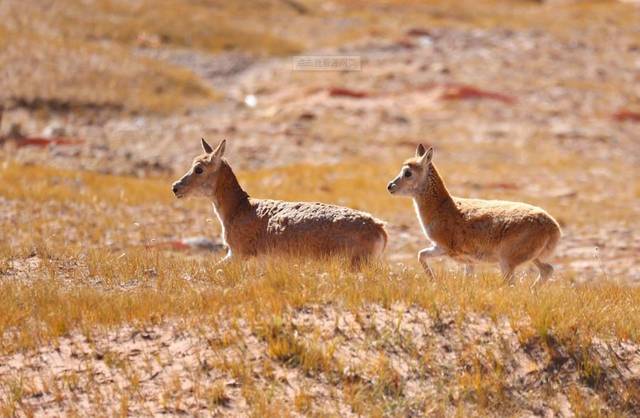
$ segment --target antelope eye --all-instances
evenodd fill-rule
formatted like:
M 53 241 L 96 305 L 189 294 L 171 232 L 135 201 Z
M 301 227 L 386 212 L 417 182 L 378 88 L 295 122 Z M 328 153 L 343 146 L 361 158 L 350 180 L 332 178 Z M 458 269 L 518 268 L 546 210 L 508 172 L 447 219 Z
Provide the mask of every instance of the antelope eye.
M 197 166 L 194 171 L 195 171 L 196 174 L 202 174 L 203 170 L 202 167 L 198 166 Z
M 408 178 L 412 176 L 412 172 L 409 170 L 408 170 L 404 172 L 404 177 Z

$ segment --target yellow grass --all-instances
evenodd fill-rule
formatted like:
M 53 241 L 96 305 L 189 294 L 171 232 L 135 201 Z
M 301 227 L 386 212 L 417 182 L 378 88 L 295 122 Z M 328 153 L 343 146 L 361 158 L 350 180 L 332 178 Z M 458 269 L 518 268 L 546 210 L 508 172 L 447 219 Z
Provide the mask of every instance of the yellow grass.
M 236 347 L 239 338 L 232 323 L 242 320 L 262 342 L 268 359 L 284 367 L 300 369 L 305 376 L 339 382 L 344 398 L 354 412 L 372 415 L 404 410 L 405 383 L 389 359 L 383 356 L 372 359 L 371 366 L 357 372 L 370 377 L 369 381 L 353 380 L 335 356 L 336 346 L 312 332 L 304 339 L 288 320 L 296 308 L 329 304 L 357 315 L 366 306 L 418 306 L 435 318 L 452 315 L 461 324 L 471 315 L 483 315 L 496 321 L 506 318 L 523 341 L 558 341 L 578 356 L 582 378 L 598 382 L 599 369 L 580 354 L 594 337 L 640 341 L 640 290 L 602 279 L 597 284 L 577 285 L 569 274 L 535 291 L 530 290 L 531 278 L 513 288 L 505 286 L 496 272 L 469 278 L 436 268 L 437 282 L 429 281 L 414 261 L 406 266 L 381 263 L 354 273 L 339 259 L 314 262 L 292 259 L 257 260 L 218 268 L 214 263 L 222 254 L 175 253 L 145 246 L 180 236 L 212 235 L 218 231 L 217 221 L 213 221 L 210 206 L 204 202 L 175 200 L 169 193 L 170 179 L 139 179 L 8 163 L 0 167 L 0 199 L 4 213 L 0 228 L 0 355 L 57 342 L 60 337 L 79 332 L 91 338 L 126 324 L 139 327 L 170 322 L 189 329 L 231 327 L 215 344 L 221 349 Z M 366 209 L 391 222 L 417 225 L 408 201 L 386 196 L 385 180 L 396 173 L 397 163 L 354 162 L 330 166 L 298 166 L 239 173 L 240 180 L 251 193 L 267 197 L 329 201 Z M 508 406 L 498 363 L 488 373 L 469 352 L 469 369 L 455 381 L 460 397 L 481 409 L 495 402 Z M 212 363 L 242 384 L 242 394 L 256 414 L 272 414 L 287 408 L 271 401 L 243 362 L 226 359 Z M 6 382 L 1 390 L 11 398 L 1 411 L 8 414 L 29 409 L 22 401 L 33 392 L 31 381 Z M 204 383 L 193 390 L 213 408 L 223 407 L 231 396 L 221 383 L 208 385 Z M 141 379 L 120 355 L 105 353 L 105 362 L 127 371 L 129 388 L 135 388 Z M 443 162 L 441 171 L 451 173 L 453 186 L 464 188 L 469 175 L 462 166 Z M 585 207 L 576 202 L 562 212 L 574 222 L 589 223 L 595 219 Z M 312 413 L 316 402 L 312 394 L 300 390 L 295 397 L 295 409 Z M 583 161 L 570 162 L 558 157 L 544 163 L 563 173 L 577 172 Z M 169 384 L 163 397 L 166 409 L 179 408 L 182 401 Z M 136 401 L 135 390 L 123 389 L 118 398 L 123 411 Z M 631 218 L 635 210 L 604 202 L 601 213 L 622 213 Z M 428 363 L 429 352 L 416 353 L 408 339 L 400 342 L 406 351 Z M 579 393 L 570 400 L 577 410 L 587 410 Z M 80 385 L 78 375 L 68 374 L 65 385 Z M 479 168 L 475 180 L 482 182 L 492 179 Z M 522 191 L 499 192 L 522 199 Z M 263 371 L 265 378 L 273 374 L 266 363 Z M 496 172 L 507 172 L 507 166 L 495 165 Z M 597 190 L 607 184 L 588 184 Z M 541 198 L 542 203 L 552 204 L 553 199 Z M 50 393 L 57 393 L 51 382 Z
M 213 263 L 218 256 L 196 257 L 144 249 L 145 245 L 184 234 L 211 235 L 218 227 L 216 222 L 208 222 L 210 208 L 202 203 L 173 200 L 168 189 L 169 180 L 146 180 L 11 164 L 0 169 L 0 198 L 11 203 L 2 221 L 1 272 L 8 277 L 25 268 L 27 280 L 7 278 L 0 283 L 0 331 L 4 352 L 40 344 L 77 329 L 89 332 L 126 323 L 153 323 L 174 317 L 216 321 L 222 311 L 229 317 L 259 318 L 286 315 L 287 309 L 318 303 L 338 303 L 354 310 L 363 304 L 378 303 L 388 307 L 394 303 L 417 304 L 434 313 L 445 311 L 465 313 L 480 312 L 495 318 L 506 316 L 515 324 L 524 323 L 521 332 L 544 336 L 550 334 L 573 340 L 597 336 L 640 340 L 640 290 L 607 282 L 586 286 L 573 285 L 571 277 L 565 277 L 533 293 L 526 284 L 506 288 L 498 276 L 490 274 L 475 280 L 440 272 L 440 281 L 430 283 L 413 263 L 408 268 L 385 265 L 374 266 L 361 273 L 349 272 L 339 260 L 325 264 L 280 260 L 228 266 L 220 270 Z M 392 165 L 358 165 L 295 167 L 239 174 L 248 191 L 258 190 L 277 198 L 296 198 L 330 201 L 371 210 L 379 216 L 402 222 L 415 222 L 408 202 L 387 197 L 380 186 Z M 289 337 L 276 333 L 270 341 L 273 357 L 293 358 L 312 372 L 326 355 L 312 347 L 303 347 Z M 186 210 L 192 213 L 186 224 L 172 220 Z M 29 256 L 37 257 L 35 267 L 20 267 Z
M 361 273 L 345 273 L 342 262 L 313 263 L 279 260 L 265 264 L 234 265 L 220 269 L 215 268 L 211 260 L 190 260 L 180 256 L 143 251 L 128 251 L 127 256 L 113 262 L 128 274 L 117 281 L 99 282 L 99 277 L 94 276 L 68 281 L 60 274 L 27 283 L 3 280 L 0 294 L 3 310 L 0 316 L 0 330 L 4 336 L 2 348 L 5 352 L 40 344 L 78 329 L 90 334 L 103 328 L 128 323 L 154 323 L 171 318 L 191 318 L 196 321 L 217 321 L 223 311 L 226 318 L 245 317 L 251 321 L 285 315 L 288 310 L 311 304 L 336 303 L 354 311 L 363 304 L 376 303 L 388 307 L 396 303 L 415 304 L 436 315 L 443 312 L 459 312 L 462 319 L 466 313 L 479 312 L 495 318 L 506 316 L 515 324 L 522 324 L 523 336 L 536 335 L 544 337 L 552 334 L 562 339 L 581 341 L 596 336 L 640 341 L 640 290 L 605 282 L 595 285 L 577 286 L 566 280 L 550 284 L 533 293 L 525 283 L 514 288 L 506 287 L 496 274 L 473 279 L 442 273 L 436 282 L 427 281 L 422 273 L 413 269 L 400 270 L 387 266 L 374 266 Z M 317 349 L 301 346 L 287 332 L 270 330 L 264 337 L 270 344 L 270 353 L 276 359 L 307 367 L 309 372 L 327 366 Z
M 423 274 L 412 269 L 400 270 L 386 266 L 373 266 L 358 274 L 345 272 L 344 263 L 298 263 L 294 260 L 277 260 L 263 264 L 233 265 L 217 271 L 208 260 L 187 260 L 182 256 L 144 252 L 135 256 L 140 264 L 137 275 L 131 267 L 118 267 L 136 274 L 121 282 L 105 285 L 90 284 L 90 280 L 70 283 L 58 277 L 44 277 L 32 283 L 3 282 L 0 286 L 0 299 L 3 309 L 0 315 L 0 353 L 10 353 L 43 345 L 77 330 L 91 339 L 100 335 L 104 330 L 126 324 L 139 328 L 178 319 L 184 328 L 217 328 L 219 324 L 241 318 L 251 324 L 255 334 L 266 342 L 268 358 L 288 368 L 295 368 L 309 376 L 340 382 L 346 401 L 356 413 L 376 415 L 395 410 L 395 403 L 402 399 L 405 383 L 386 357 L 375 358 L 364 373 L 373 380 L 352 382 L 342 366 L 332 356 L 330 346 L 297 337 L 289 327 L 292 310 L 316 304 L 328 304 L 357 313 L 365 306 L 377 304 L 387 307 L 397 304 L 419 306 L 435 318 L 452 314 L 462 323 L 468 313 L 508 319 L 524 343 L 554 340 L 578 353 L 595 337 L 640 341 L 640 288 L 629 289 L 610 283 L 603 283 L 597 286 L 573 286 L 566 281 L 551 284 L 536 292 L 531 292 L 526 283 L 513 288 L 505 287 L 500 278 L 494 275 L 471 279 L 443 273 L 437 282 L 427 281 Z M 472 357 L 467 360 L 473 366 L 450 385 L 461 388 L 461 399 L 484 408 L 507 404 L 498 366 L 488 375 Z M 255 378 L 239 363 L 218 363 L 214 367 L 229 373 L 241 382 L 244 396 L 256 412 L 273 413 L 273 405 L 255 385 Z M 223 405 L 228 397 L 222 386 L 215 386 L 202 392 L 212 407 Z M 15 399 L 28 395 L 28 383 L 15 382 Z M 296 409 L 307 410 L 311 401 L 303 393 L 296 398 Z M 179 407 L 173 390 L 167 386 L 166 407 Z M 132 384 L 123 395 L 133 396 L 135 380 L 132 376 Z M 265 368 L 260 379 L 274 379 Z M 586 378 L 592 374 L 587 365 L 581 373 Z M 130 263 L 128 256 L 115 262 L 123 264 Z
M 80 42 L 76 39 L 66 39 L 52 38 L 27 32 L 13 31 L 5 32 L 4 36 L 0 33 L 0 64 L 8 74 L 0 81 L 3 91 L 0 99 L 10 105 L 26 106 L 45 111 L 56 110 L 73 111 L 77 114 L 99 110 L 114 112 L 127 111 L 160 112 L 178 111 L 190 107 L 200 106 L 217 99 L 216 94 L 188 71 L 147 59 L 133 56 L 122 47 Z
M 213 52 L 236 50 L 280 55 L 295 52 L 297 48 L 294 43 L 282 38 L 268 25 L 275 17 L 272 13 L 277 12 L 286 15 L 291 15 L 287 8 L 274 1 L 267 1 L 250 3 L 236 2 L 190 2 L 171 0 L 145 0 L 134 2 L 120 0 L 116 1 L 99 0 L 90 2 L 80 2 L 64 0 L 48 6 L 37 1 L 10 2 L 8 14 L 12 19 L 4 24 L 10 28 L 29 29 L 38 33 L 49 33 L 60 39 L 67 40 L 97 42 L 112 41 L 121 46 L 147 46 L 188 47 Z

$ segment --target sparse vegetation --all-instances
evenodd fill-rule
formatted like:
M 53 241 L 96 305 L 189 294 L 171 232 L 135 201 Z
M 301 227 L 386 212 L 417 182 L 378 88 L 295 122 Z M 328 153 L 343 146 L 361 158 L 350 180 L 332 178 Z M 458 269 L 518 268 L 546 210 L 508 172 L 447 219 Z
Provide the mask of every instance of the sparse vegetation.
M 90 329 L 93 324 L 113 325 L 131 320 L 144 320 L 203 312 L 215 313 L 222 308 L 277 316 L 287 307 L 338 300 L 351 307 L 370 302 L 389 306 L 396 302 L 416 303 L 427 309 L 450 307 L 487 313 L 494 318 L 507 314 L 517 322 L 522 316 L 528 317 L 535 333 L 543 337 L 548 333 L 570 337 L 612 336 L 638 341 L 637 294 L 636 289 L 607 282 L 578 287 L 565 277 L 533 294 L 526 286 L 504 289 L 491 273 L 472 279 L 474 286 L 468 286 L 465 279 L 444 277 L 440 283 L 427 282 L 417 270 L 387 266 L 374 266 L 360 274 L 343 271 L 340 261 L 325 266 L 280 259 L 263 267 L 260 262 L 217 269 L 211 259 L 192 258 L 145 247 L 172 235 L 176 224 L 161 222 L 159 218 L 176 216 L 185 208 L 198 212 L 201 208 L 194 202 L 171 202 L 166 181 L 134 179 L 10 164 L 2 169 L 3 188 L 0 195 L 17 205 L 3 220 L 3 262 L 6 277 L 24 276 L 23 281 L 3 280 L 4 332 L 22 322 L 24 303 L 32 307 L 31 317 L 39 335 L 62 335 L 78 327 Z M 317 189 L 322 180 L 322 168 L 317 167 L 300 183 L 300 168 L 275 171 L 279 182 L 269 186 L 264 172 L 242 174 L 254 188 L 267 189 L 271 186 L 275 194 L 284 199 L 300 190 Z M 321 199 L 354 206 L 359 201 L 386 216 L 405 209 L 403 203 L 373 195 L 342 193 L 348 189 L 365 189 L 352 185 L 353 177 L 345 176 L 334 184 L 333 194 Z M 156 220 L 149 222 L 132 214 L 133 210 L 158 211 Z M 363 177 L 372 184 L 379 184 L 385 173 L 372 168 L 371 175 Z M 289 333 L 287 338 L 273 337 L 275 345 L 297 346 Z M 202 220 L 190 227 L 195 232 L 200 226 L 214 234 L 216 226 Z M 281 184 L 295 185 L 296 189 L 281 188 Z M 38 223 L 26 224 L 26 219 L 38 219 Z M 336 167 L 326 167 L 327 172 L 336 173 Z M 42 274 L 49 279 L 33 280 Z M 297 181 L 287 180 L 287 175 L 296 177 Z M 67 298 L 78 302 L 65 303 Z M 343 195 L 353 200 L 341 200 Z M 202 219 L 210 215 L 203 211 Z M 30 260 L 26 265 L 15 265 Z
M 218 406 L 225 406 L 230 400 L 226 393 L 226 390 L 223 383 L 219 381 L 212 386 L 205 392 L 210 408 L 214 408 Z
M 0 1 L 0 105 L 5 104 L 0 145 L 0 416 L 211 414 L 249 416 L 512 416 L 517 415 L 640 416 L 640 295 L 637 252 L 640 186 L 635 155 L 638 96 L 634 89 L 640 8 L 617 1 L 546 2 L 506 0 L 420 1 L 265 0 L 246 2 L 152 0 Z M 184 238 L 217 237 L 221 229 L 209 203 L 174 199 L 169 186 L 187 167 L 201 135 L 214 141 L 229 138 L 228 157 L 252 197 L 333 203 L 367 211 L 388 222 L 389 244 L 384 261 L 353 271 L 345 260 L 259 259 L 216 265 L 223 252 L 215 239 L 207 249 L 186 245 Z M 480 267 L 474 277 L 467 277 L 447 260 L 434 260 L 435 281 L 426 279 L 414 255 L 425 243 L 410 202 L 391 197 L 384 187 L 419 140 L 436 147 L 440 169 L 454 195 L 526 201 L 546 208 L 566 231 L 558 252 L 556 281 L 531 291 L 534 274 L 525 273 L 514 287 L 505 287 L 497 270 Z M 291 54 L 355 54 L 363 59 L 361 72 L 291 72 Z M 74 141 L 34 144 L 5 136 L 16 122 L 26 135 L 67 136 Z M 468 86 L 469 91 L 495 92 L 496 101 L 447 91 L 446 86 Z
M 564 5 L 552 4 L 553 10 L 526 2 L 495 0 L 458 2 L 455 7 L 445 0 L 426 2 L 413 1 L 339 2 L 330 7 L 316 0 L 295 2 L 264 0 L 249 2 L 185 2 L 173 0 L 128 2 L 98 0 L 89 2 L 61 1 L 51 2 L 7 0 L 0 10 L 0 64 L 11 75 L 2 79 L 2 101 L 44 112 L 58 111 L 79 113 L 90 111 L 167 112 L 201 106 L 216 99 L 216 94 L 192 74 L 166 63 L 143 58 L 136 48 L 193 48 L 208 52 L 237 51 L 261 55 L 290 55 L 306 49 L 339 45 L 364 37 L 373 30 L 380 36 L 403 36 L 399 27 L 521 28 L 534 26 L 562 34 L 566 33 L 568 19 L 579 25 L 586 21 L 623 27 L 634 26 L 634 14 L 624 13 L 624 6 L 612 1 L 586 2 Z M 328 19 L 337 11 L 350 23 L 346 25 Z M 318 30 L 323 30 L 323 37 L 317 37 Z
M 373 265 L 358 273 L 345 270 L 341 259 L 319 264 L 302 260 L 260 260 L 217 268 L 214 257 L 185 256 L 157 246 L 183 228 L 186 235 L 215 234 L 218 228 L 207 208 L 197 202 L 172 200 L 167 179 L 139 179 L 7 162 L 2 166 L 0 198 L 10 203 L 1 221 L 3 235 L 0 327 L 2 356 L 11 356 L 79 334 L 91 340 L 123 326 L 156 327 L 178 320 L 184 330 L 191 326 L 219 329 L 221 321 L 246 321 L 263 344 L 267 358 L 260 365 L 262 379 L 256 379 L 254 367 L 236 356 L 215 359 L 208 364 L 236 381 L 252 410 L 267 413 L 275 407 L 269 397 L 278 387 L 265 391 L 263 379 L 274 381 L 281 366 L 310 379 L 325 379 L 340 387 L 334 396 L 343 400 L 355 414 L 395 414 L 410 411 L 466 411 L 469 404 L 488 410 L 515 408 L 506 385 L 502 353 L 482 355 L 470 350 L 455 383 L 441 382 L 452 393 L 433 398 L 417 398 L 406 391 L 406 375 L 400 375 L 385 354 L 399 350 L 422 364 L 415 373 L 430 373 L 433 355 L 401 329 L 404 320 L 399 315 L 388 330 L 378 329 L 360 321 L 370 344 L 378 353 L 369 364 L 354 365 L 338 353 L 343 340 L 326 341 L 315 329 L 294 325 L 290 320 L 299 308 L 329 304 L 357 316 L 370 305 L 391 309 L 397 305 L 417 307 L 442 324 L 435 329 L 447 329 L 445 317 L 454 314 L 458 324 L 466 323 L 468 315 L 484 315 L 497 323 L 507 318 L 523 346 L 545 340 L 551 360 L 567 358 L 575 362 L 581 384 L 605 394 L 604 366 L 597 354 L 587 349 L 595 339 L 640 342 L 640 293 L 610 277 L 596 284 L 577 284 L 569 274 L 533 293 L 526 283 L 507 289 L 495 272 L 484 272 L 478 277 L 466 278 L 439 268 L 436 283 L 426 280 L 413 260 L 407 266 Z M 374 191 L 392 174 L 395 164 L 381 165 L 356 162 L 325 166 L 297 166 L 242 172 L 239 176 L 250 192 L 256 190 L 284 199 L 320 200 L 369 209 L 375 214 L 398 224 L 414 216 L 407 203 Z M 145 380 L 121 353 L 105 350 L 99 355 L 107 368 L 126 374 L 128 383 L 119 396 L 121 411 L 128 410 L 143 398 L 136 396 Z M 96 403 L 104 396 L 95 386 L 86 386 L 80 376 L 65 374 L 62 383 L 53 378 L 46 391 L 64 402 L 61 393 L 87 387 Z M 198 398 L 212 407 L 226 408 L 237 397 L 220 382 L 214 387 L 203 387 Z M 245 328 L 237 323 L 210 342 L 224 351 L 246 344 Z M 13 383 L 2 388 L 5 411 L 28 411 L 29 405 L 15 397 L 32 387 Z M 639 395 L 624 385 L 605 397 L 622 411 L 635 409 Z M 619 202 L 592 208 L 622 218 L 635 216 L 633 205 L 624 206 L 625 193 L 621 189 Z M 592 222 L 588 201 L 554 209 L 565 214 L 579 214 L 572 223 Z M 178 411 L 186 400 L 174 395 L 182 389 L 168 387 L 163 402 L 166 411 Z M 325 398 L 299 392 L 294 409 L 310 411 Z M 590 162 L 547 159 L 545 163 L 567 174 Z M 575 409 L 584 410 L 588 397 L 577 389 L 566 394 Z M 459 179 L 464 178 L 460 166 L 446 168 Z M 595 190 L 609 186 L 592 181 L 588 186 Z M 486 177 L 507 167 L 496 164 Z M 553 207 L 558 202 L 548 197 L 542 204 Z M 499 190 L 506 198 L 512 192 Z

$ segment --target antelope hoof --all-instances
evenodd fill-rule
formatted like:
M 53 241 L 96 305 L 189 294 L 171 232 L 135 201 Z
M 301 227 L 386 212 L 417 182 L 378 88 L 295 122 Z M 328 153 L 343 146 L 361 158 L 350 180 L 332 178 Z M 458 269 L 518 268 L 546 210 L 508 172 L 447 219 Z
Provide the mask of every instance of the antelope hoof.
M 231 263 L 232 259 L 232 255 L 230 251 L 226 255 L 215 264 L 217 268 L 218 267 L 222 267 Z
M 419 261 L 426 274 L 430 279 L 435 280 L 435 276 L 432 270 L 426 261 L 425 261 L 420 258 L 419 257 Z

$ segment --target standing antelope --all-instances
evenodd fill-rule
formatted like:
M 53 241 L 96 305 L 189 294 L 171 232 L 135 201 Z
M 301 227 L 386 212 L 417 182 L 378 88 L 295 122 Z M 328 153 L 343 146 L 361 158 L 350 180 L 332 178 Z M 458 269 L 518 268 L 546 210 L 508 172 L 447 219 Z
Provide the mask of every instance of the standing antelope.
M 426 151 L 423 145 L 418 145 L 415 157 L 405 161 L 398 176 L 389 183 L 387 188 L 391 194 L 407 195 L 412 197 L 417 215 L 424 233 L 433 243 L 431 247 L 421 250 L 418 254 L 419 261 L 429 276 L 434 276 L 427 262 L 428 258 L 446 255 L 455 260 L 466 263 L 469 273 L 473 268 L 472 263 L 479 261 L 498 262 L 505 280 L 512 285 L 516 267 L 526 262 L 533 261 L 541 273 L 536 281 L 545 282 L 553 273 L 553 267 L 545 261 L 552 255 L 561 236 L 561 231 L 557 222 L 543 209 L 523 203 L 493 200 L 468 199 L 451 196 L 432 161 L 433 147 Z
M 171 187 L 177 198 L 190 195 L 210 198 L 213 202 L 213 207 L 222 227 L 222 237 L 229 250 L 223 261 L 228 261 L 232 258 L 254 256 L 269 253 L 291 254 L 316 257 L 323 257 L 331 255 L 345 255 L 356 266 L 383 253 L 388 238 L 382 222 L 365 213 L 348 208 L 320 203 L 302 202 L 289 202 L 273 200 L 253 199 L 243 190 L 227 161 L 223 157 L 226 141 L 222 141 L 215 150 L 202 138 L 202 146 L 205 153 L 195 158 L 191 169 Z

